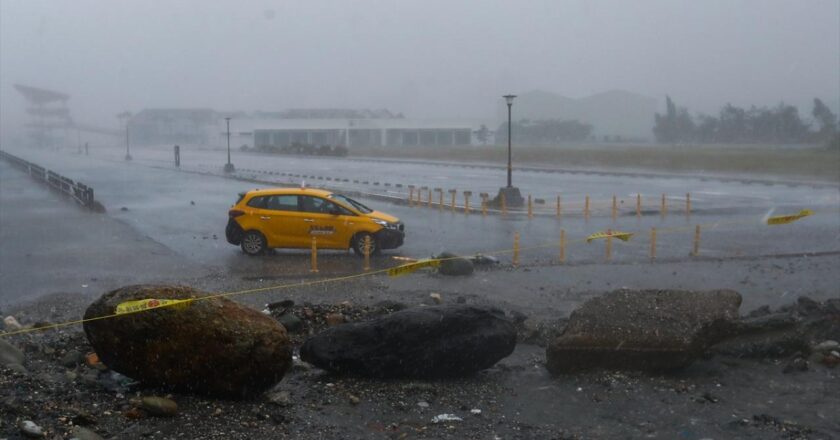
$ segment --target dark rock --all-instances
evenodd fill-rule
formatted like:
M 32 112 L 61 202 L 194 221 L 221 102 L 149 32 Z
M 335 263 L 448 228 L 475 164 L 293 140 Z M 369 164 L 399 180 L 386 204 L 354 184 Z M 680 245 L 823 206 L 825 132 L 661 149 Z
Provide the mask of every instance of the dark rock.
M 808 361 L 801 357 L 796 357 L 789 362 L 783 369 L 783 373 L 786 374 L 797 372 L 802 372 L 807 371 L 809 366 Z
M 95 432 L 89 429 L 80 426 L 76 426 L 73 430 L 73 436 L 70 440 L 103 440 L 103 438 Z
M 473 306 L 449 305 L 409 309 L 397 312 L 366 322 L 344 324 L 329 329 L 307 340 L 301 348 L 301 359 L 318 367 L 338 373 L 346 373 L 372 377 L 402 377 L 425 378 L 463 376 L 488 368 L 512 353 L 516 342 L 515 328 L 504 316 L 501 311 Z
M 85 362 L 85 358 L 84 354 L 77 350 L 70 350 L 61 358 L 60 363 L 63 367 L 72 368 Z
M 24 361 L 25 357 L 24 353 L 19 349 L 6 341 L 4 338 L 0 338 L 0 365 L 6 365 L 17 364 L 22 365 Z
M 281 379 L 291 364 L 292 349 L 284 328 L 268 316 L 224 298 L 214 298 L 189 303 L 186 307 L 166 307 L 112 318 L 85 322 L 84 329 L 88 339 L 103 363 L 115 371 L 149 385 L 170 387 L 202 393 L 233 397 L 240 397 L 269 388 Z M 86 309 L 85 319 L 113 314 L 118 304 L 126 301 L 146 299 L 185 299 L 206 296 L 203 292 L 184 286 L 141 285 L 122 288 L 107 293 Z
M 686 367 L 701 355 L 709 345 L 722 337 L 728 323 L 737 318 L 741 297 L 737 292 L 729 290 L 701 292 L 657 290 L 645 290 L 641 291 L 619 290 L 591 299 L 572 313 L 563 334 L 550 343 L 546 353 L 548 370 L 554 375 L 597 368 L 621 370 L 647 370 L 660 371 Z
M 178 407 L 177 403 L 170 399 L 156 396 L 147 396 L 140 399 L 139 405 L 140 409 L 153 416 L 164 417 L 171 417 L 176 415 L 178 411 Z
M 440 274 L 452 276 L 464 276 L 472 274 L 474 270 L 474 266 L 471 260 L 448 252 L 444 252 L 435 257 L 442 260 L 440 262 L 439 272 Z
M 303 321 L 294 314 L 289 312 L 281 314 L 277 319 L 280 324 L 284 326 L 287 331 L 291 333 L 296 333 L 302 329 L 303 325 Z

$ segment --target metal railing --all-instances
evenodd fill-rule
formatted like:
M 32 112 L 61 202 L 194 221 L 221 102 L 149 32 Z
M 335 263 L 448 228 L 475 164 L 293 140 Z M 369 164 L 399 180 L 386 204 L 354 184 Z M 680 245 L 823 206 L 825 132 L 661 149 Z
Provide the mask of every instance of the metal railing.
M 98 211 L 103 211 L 102 205 L 95 201 L 93 188 L 52 171 L 4 151 L 0 150 L 0 159 L 4 159 L 14 167 L 28 174 L 34 179 L 47 185 L 52 189 L 70 198 L 82 206 L 91 210 Z

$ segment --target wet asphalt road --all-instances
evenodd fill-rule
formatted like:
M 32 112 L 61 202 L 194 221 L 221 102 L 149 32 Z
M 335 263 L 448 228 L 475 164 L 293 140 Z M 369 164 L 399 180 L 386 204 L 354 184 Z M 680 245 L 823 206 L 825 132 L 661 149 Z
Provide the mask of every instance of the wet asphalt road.
M 400 264 L 394 257 L 422 258 L 447 250 L 461 254 L 494 253 L 504 265 L 511 262 L 514 232 L 521 235 L 520 263 L 527 268 L 505 275 L 524 289 L 535 289 L 535 295 L 545 296 L 545 290 L 577 289 L 587 292 L 621 287 L 728 288 L 761 290 L 755 304 L 773 298 L 783 303 L 801 294 L 832 296 L 839 295 L 836 268 L 840 259 L 840 211 L 837 188 L 826 187 L 749 185 L 711 181 L 707 182 L 725 189 L 718 198 L 694 197 L 692 215 L 688 217 L 674 207 L 664 219 L 655 209 L 637 219 L 632 208 L 623 210 L 614 222 L 609 215 L 609 199 L 596 199 L 606 207 L 595 209 L 591 219 L 569 211 L 560 221 L 550 212 L 540 212 L 531 220 L 524 213 L 486 216 L 429 208 L 363 198 L 364 203 L 402 218 L 407 226 L 406 245 L 374 260 L 375 269 Z M 17 152 L 22 156 L 92 186 L 115 226 L 132 230 L 143 245 L 114 241 L 123 234 L 96 230 L 70 240 L 70 232 L 48 231 L 28 238 L 29 242 L 55 251 L 43 251 L 52 276 L 62 280 L 69 262 L 91 261 L 81 267 L 96 268 L 106 279 L 115 261 L 124 261 L 120 268 L 136 267 L 124 281 L 165 280 L 189 280 L 204 274 L 256 282 L 272 282 L 310 276 L 308 252 L 287 250 L 261 258 L 250 258 L 224 240 L 225 213 L 240 191 L 277 182 L 277 176 L 256 175 L 258 182 L 209 175 L 157 164 L 137 151 L 132 163 L 96 155 L 87 157 L 67 152 L 29 152 Z M 1 254 L 13 268 L 21 249 L 29 245 L 14 231 L 22 222 L 35 229 L 28 219 L 51 210 L 24 197 L 24 211 L 3 209 L 4 246 Z M 395 288 L 411 289 L 423 285 L 442 291 L 466 291 L 495 280 L 496 276 L 451 280 L 417 275 L 387 280 Z M 361 272 L 361 259 L 339 251 L 326 251 L 320 256 L 320 278 Z M 585 243 L 586 235 L 608 229 L 637 233 L 629 242 L 613 241 L 611 263 L 605 264 L 605 242 Z M 818 213 L 791 225 L 770 227 L 762 223 L 768 212 L 794 213 L 806 207 Z M 4 207 L 18 205 L 26 179 L 17 181 L 18 189 L 5 182 L 14 176 L 3 167 L 4 184 L 0 190 Z M 610 194 L 635 182 L 631 179 L 621 186 L 608 177 L 604 182 L 580 190 L 592 194 Z M 650 227 L 657 227 L 657 264 L 650 264 Z M 690 257 L 696 224 L 701 224 L 700 257 Z M 559 267 L 559 236 L 562 229 L 567 235 L 566 263 Z M 679 180 L 663 178 L 653 192 L 671 190 Z M 750 194 L 735 210 L 726 194 Z M 553 177 L 559 185 L 565 185 L 564 174 L 535 173 L 538 179 Z M 287 162 L 287 158 L 258 158 L 267 167 Z M 21 296 L 21 292 L 5 288 L 2 296 L 7 302 Z M 501 300 L 510 300 L 504 292 L 487 292 Z M 316 159 L 291 159 L 304 163 L 319 164 Z M 74 213 L 73 217 L 98 218 L 86 213 Z M 0 272 L 5 281 L 12 276 L 7 269 Z M 255 176 L 237 173 L 239 179 L 251 179 Z M 71 217 L 63 225 L 80 223 Z M 344 182 L 326 182 L 344 188 Z M 364 190 L 350 185 L 347 191 Z M 523 182 L 532 176 L 522 172 Z M 129 256 L 119 249 L 131 249 Z M 559 300 L 564 307 L 572 302 Z M 635 202 L 629 197 L 624 206 Z M 327 159 L 328 165 L 340 159 Z M 80 281 L 69 286 L 88 284 Z

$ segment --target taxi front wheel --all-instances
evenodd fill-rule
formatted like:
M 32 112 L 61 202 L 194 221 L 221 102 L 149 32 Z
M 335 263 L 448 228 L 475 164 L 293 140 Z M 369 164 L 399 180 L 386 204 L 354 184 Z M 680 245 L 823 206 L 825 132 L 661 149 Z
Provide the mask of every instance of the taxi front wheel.
M 247 231 L 243 236 L 240 243 L 242 251 L 245 253 L 252 256 L 259 255 L 266 251 L 266 241 L 263 235 L 256 231 Z
M 352 246 L 354 251 L 356 255 L 360 256 L 364 256 L 365 240 L 366 237 L 370 237 L 370 255 L 378 255 L 380 252 L 380 248 L 377 241 L 376 237 L 366 232 L 360 232 L 354 236 L 352 242 Z

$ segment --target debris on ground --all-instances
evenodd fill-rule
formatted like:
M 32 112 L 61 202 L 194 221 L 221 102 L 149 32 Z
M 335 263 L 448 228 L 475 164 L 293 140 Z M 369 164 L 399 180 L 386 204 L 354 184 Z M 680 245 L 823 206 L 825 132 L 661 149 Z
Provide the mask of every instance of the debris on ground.
M 462 276 L 471 275 L 475 269 L 473 263 L 469 258 L 459 256 L 449 252 L 443 252 L 433 258 L 441 259 L 440 265 L 438 270 L 440 274 L 451 276 Z

